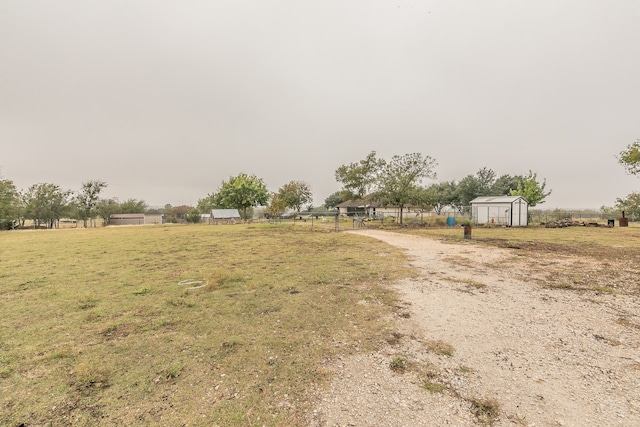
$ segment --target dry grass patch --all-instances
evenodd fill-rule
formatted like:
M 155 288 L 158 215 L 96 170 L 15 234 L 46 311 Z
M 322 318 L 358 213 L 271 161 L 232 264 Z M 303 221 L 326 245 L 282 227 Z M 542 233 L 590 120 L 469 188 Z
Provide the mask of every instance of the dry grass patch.
M 472 411 L 480 422 L 486 425 L 493 425 L 498 418 L 500 414 L 501 406 L 499 402 L 495 399 L 491 398 L 487 399 L 477 398 L 472 398 L 467 400 L 471 403 Z
M 450 357 L 454 355 L 455 350 L 454 346 L 441 340 L 429 340 L 424 343 L 425 347 L 430 351 L 439 355 Z
M 300 425 L 305 419 L 309 391 L 326 383 L 328 374 L 321 368 L 323 360 L 340 355 L 373 350 L 392 334 L 388 323 L 397 301 L 394 293 L 379 283 L 410 276 L 403 253 L 374 239 L 302 227 L 262 226 L 216 226 L 192 225 L 11 232 L 0 233 L 0 309 L 3 320 L 0 324 L 0 425 L 196 425 Z M 388 253 L 383 264 L 374 253 Z M 198 289 L 194 281 L 208 284 Z
M 640 226 L 633 224 L 629 227 L 600 228 L 586 227 L 575 227 L 560 229 L 549 229 L 537 227 L 511 228 L 474 228 L 472 240 L 463 240 L 462 230 L 438 228 L 409 228 L 396 231 L 409 233 L 443 240 L 447 242 L 465 245 L 482 245 L 510 249 L 514 255 L 490 267 L 508 270 L 525 280 L 532 280 L 550 288 L 589 291 L 604 293 L 640 293 L 640 285 L 637 280 L 640 270 Z M 450 260 L 458 265 L 473 266 L 463 256 Z

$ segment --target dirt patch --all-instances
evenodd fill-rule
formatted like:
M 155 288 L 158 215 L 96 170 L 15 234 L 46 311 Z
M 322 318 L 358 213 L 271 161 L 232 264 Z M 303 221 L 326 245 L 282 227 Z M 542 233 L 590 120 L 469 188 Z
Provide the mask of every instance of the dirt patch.
M 394 286 L 406 302 L 396 315 L 397 330 L 379 353 L 355 356 L 334 361 L 325 368 L 334 370 L 335 378 L 329 389 L 320 394 L 310 424 L 316 426 L 352 425 L 419 426 L 451 425 L 540 426 L 640 426 L 640 315 L 636 280 L 632 271 L 613 274 L 612 258 L 602 262 L 589 253 L 571 252 L 554 245 L 550 252 L 536 245 L 528 248 L 499 248 L 470 244 L 449 244 L 432 239 L 373 230 L 357 232 L 405 249 L 412 259 L 411 264 L 422 272 L 420 277 L 404 280 Z M 389 365 L 399 358 L 406 359 L 406 368 L 400 373 Z M 568 286 L 552 286 L 566 280 Z M 447 352 L 437 351 L 445 345 Z

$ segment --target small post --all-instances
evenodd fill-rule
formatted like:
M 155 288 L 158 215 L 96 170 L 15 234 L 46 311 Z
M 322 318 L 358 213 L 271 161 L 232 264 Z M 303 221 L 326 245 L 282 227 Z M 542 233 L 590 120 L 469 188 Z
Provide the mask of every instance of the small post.
M 472 233 L 472 229 L 471 225 L 464 225 L 464 239 L 471 239 Z

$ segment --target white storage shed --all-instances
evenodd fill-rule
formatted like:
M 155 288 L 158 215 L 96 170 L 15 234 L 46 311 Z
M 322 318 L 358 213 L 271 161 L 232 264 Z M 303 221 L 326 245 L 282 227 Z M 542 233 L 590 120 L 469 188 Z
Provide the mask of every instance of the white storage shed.
M 528 202 L 521 196 L 489 196 L 487 197 L 479 197 L 471 201 L 472 219 L 476 224 L 493 224 L 511 226 L 524 226 L 528 225 Z

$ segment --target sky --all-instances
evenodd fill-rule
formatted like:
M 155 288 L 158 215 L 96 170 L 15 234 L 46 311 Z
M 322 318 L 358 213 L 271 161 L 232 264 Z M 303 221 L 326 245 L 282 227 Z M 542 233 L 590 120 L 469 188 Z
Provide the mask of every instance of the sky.
M 437 179 L 422 184 L 461 179 L 485 166 L 500 174 L 521 175 L 533 170 L 553 192 L 539 208 L 599 208 L 640 189 L 640 178 L 627 175 L 615 156 L 640 136 L 640 3 L 636 0 L 486 0 L 358 1 L 242 0 L 216 1 L 112 0 L 45 1 L 0 0 L 0 174 L 21 189 L 46 181 L 76 191 L 82 183 L 95 178 L 108 182 L 103 197 L 144 199 L 150 206 L 193 204 L 218 189 L 222 181 L 243 172 L 261 177 L 272 192 L 294 179 L 310 185 L 317 206 L 340 187 L 333 174 L 340 165 L 358 161 L 374 150 L 383 158 L 417 152 L 437 159 Z

